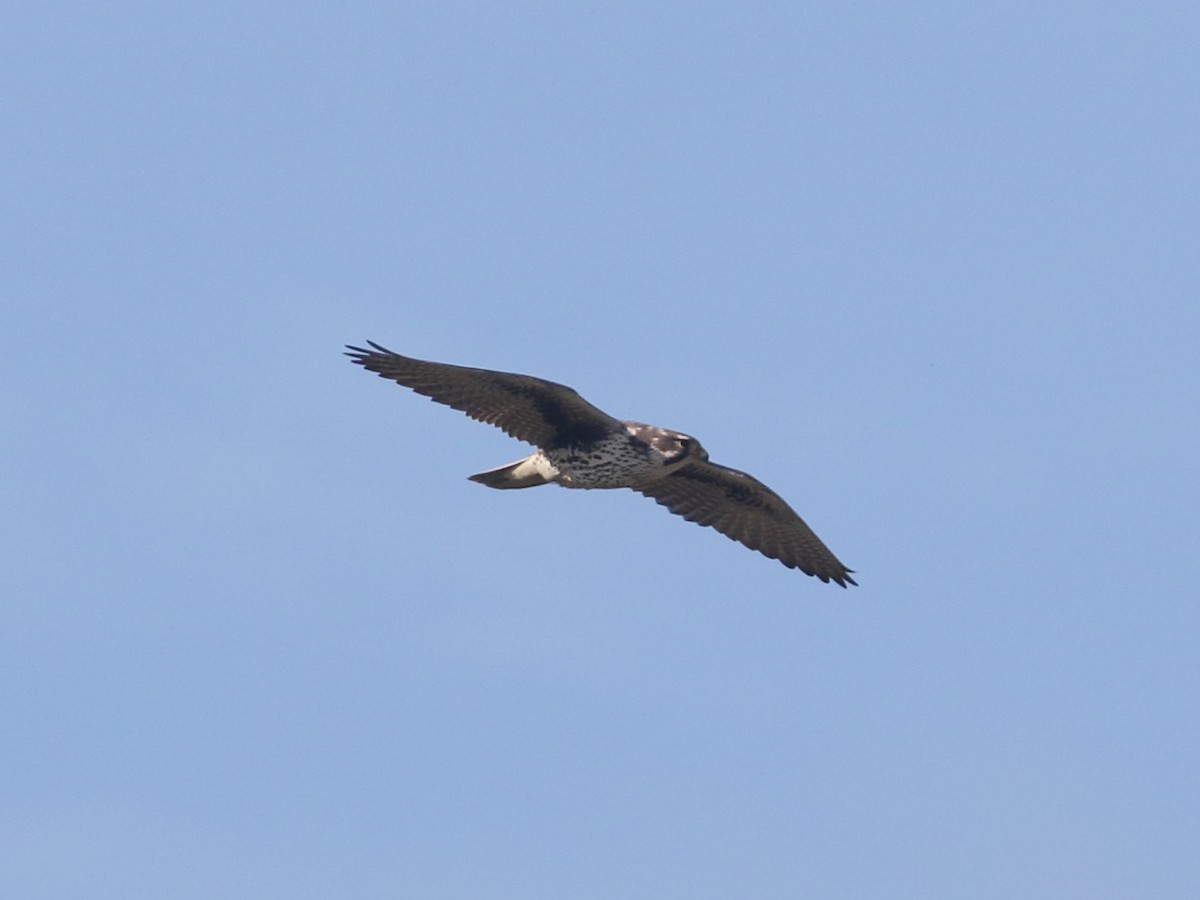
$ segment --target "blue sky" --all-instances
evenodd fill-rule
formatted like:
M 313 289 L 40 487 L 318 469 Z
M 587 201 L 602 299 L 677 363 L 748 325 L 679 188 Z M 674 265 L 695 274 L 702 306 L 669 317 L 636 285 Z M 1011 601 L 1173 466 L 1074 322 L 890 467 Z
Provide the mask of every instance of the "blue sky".
M 1185 3 L 251 3 L 10 3 L 0 15 L 3 369 L 0 522 L 3 895 L 17 897 L 1194 897 L 1200 890 L 1200 613 L 1197 609 L 1200 261 L 1200 12 Z M 859 577 L 860 588 L 826 586 L 679 519 L 630 492 L 486 491 L 465 476 L 523 455 L 523 444 L 355 369 L 339 351 L 369 338 L 414 356 L 540 375 L 570 384 L 608 412 L 697 434 L 716 460 L 747 470 L 780 491 Z

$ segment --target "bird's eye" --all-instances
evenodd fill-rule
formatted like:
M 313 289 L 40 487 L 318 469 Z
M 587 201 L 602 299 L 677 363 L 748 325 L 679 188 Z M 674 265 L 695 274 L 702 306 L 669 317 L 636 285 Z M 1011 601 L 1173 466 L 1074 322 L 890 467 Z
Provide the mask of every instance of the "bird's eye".
M 687 438 L 680 438 L 678 444 L 678 451 L 674 455 L 675 461 L 682 463 L 691 459 L 699 459 L 703 460 L 707 459 L 707 454 L 695 439 Z

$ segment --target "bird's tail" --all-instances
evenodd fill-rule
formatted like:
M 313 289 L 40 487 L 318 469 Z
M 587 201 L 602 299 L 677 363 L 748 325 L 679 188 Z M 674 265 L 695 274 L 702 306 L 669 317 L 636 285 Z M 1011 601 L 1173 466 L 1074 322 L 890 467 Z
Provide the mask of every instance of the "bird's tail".
M 532 487 L 551 483 L 554 472 L 540 452 L 512 463 L 469 476 L 469 480 L 497 489 L 514 489 Z

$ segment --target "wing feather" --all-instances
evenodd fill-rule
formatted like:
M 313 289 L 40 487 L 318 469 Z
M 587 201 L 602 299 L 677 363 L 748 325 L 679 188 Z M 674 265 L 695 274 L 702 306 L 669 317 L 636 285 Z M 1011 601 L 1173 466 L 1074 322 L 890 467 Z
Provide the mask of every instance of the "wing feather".
M 796 568 L 825 582 L 832 581 L 844 587 L 858 583 L 851 577 L 852 570 L 843 565 L 787 503 L 769 488 L 746 473 L 708 462 L 691 462 L 664 477 L 635 489 L 686 520 L 714 528 L 718 532 L 792 568 Z
M 403 356 L 369 341 L 370 350 L 348 345 L 347 356 L 363 367 L 429 398 L 463 412 L 473 419 L 498 427 L 514 437 L 540 448 L 592 441 L 623 427 L 621 423 L 586 401 L 571 387 L 531 376 L 432 362 Z

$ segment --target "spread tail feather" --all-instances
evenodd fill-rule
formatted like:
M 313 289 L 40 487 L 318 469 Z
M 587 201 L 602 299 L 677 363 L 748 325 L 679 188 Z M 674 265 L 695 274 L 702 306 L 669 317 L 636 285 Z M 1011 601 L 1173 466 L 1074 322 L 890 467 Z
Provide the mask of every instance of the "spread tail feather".
M 552 473 L 544 457 L 539 452 L 518 461 L 469 476 L 469 480 L 497 489 L 514 489 L 532 487 L 550 483 L 552 479 Z

